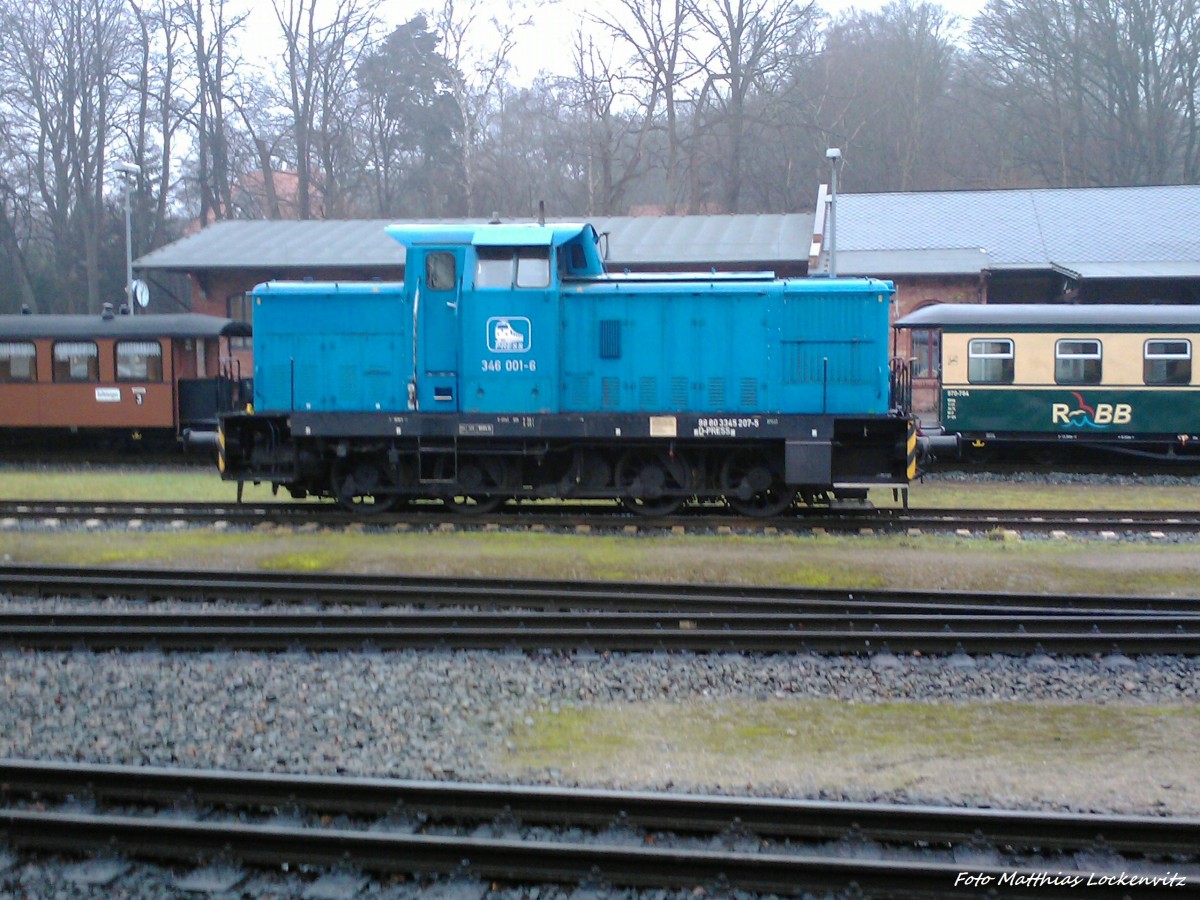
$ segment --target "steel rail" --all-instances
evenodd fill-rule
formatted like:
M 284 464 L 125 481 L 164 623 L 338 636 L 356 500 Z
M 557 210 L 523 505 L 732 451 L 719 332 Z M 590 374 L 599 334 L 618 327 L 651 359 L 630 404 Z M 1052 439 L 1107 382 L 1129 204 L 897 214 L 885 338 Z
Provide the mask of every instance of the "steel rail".
M 307 626 L 267 625 L 211 626 L 193 616 L 178 627 L 146 625 L 78 626 L 57 623 L 41 626 L 6 625 L 0 628 L 0 643 L 42 650 L 68 650 L 83 647 L 93 650 L 156 649 L 165 651 L 238 650 L 453 649 L 584 649 L 629 652 L 681 651 L 712 652 L 873 654 L 883 651 L 926 654 L 977 653 L 1031 654 L 1040 652 L 1079 655 L 1122 653 L 1128 655 L 1192 655 L 1200 653 L 1200 632 L 1184 630 L 1167 621 L 1161 628 L 1104 632 L 1081 621 L 1076 630 L 988 631 L 969 623 L 958 630 L 948 628 L 796 629 L 773 627 L 705 628 L 699 619 L 681 621 L 675 628 L 648 627 L 641 622 L 551 627 L 517 621 L 475 625 L 467 614 L 457 624 L 377 626 L 351 624 Z
M 331 828 L 303 828 L 216 822 L 189 822 L 110 815 L 63 814 L 0 810 L 0 827 L 9 829 L 9 842 L 17 847 L 56 851 L 112 851 L 191 862 L 203 854 L 235 855 L 246 863 L 262 865 L 352 866 L 371 872 L 421 874 L 451 873 L 516 883 L 584 883 L 596 880 L 627 887 L 684 889 L 702 885 L 791 896 L 810 896 L 815 891 L 852 891 L 869 896 L 955 896 L 965 868 L 961 864 L 889 860 L 851 860 L 834 857 L 651 848 L 614 845 L 383 833 Z M 1077 897 L 1078 887 L 1099 877 L 1089 870 L 1057 870 L 1053 886 L 1036 881 L 1047 874 L 1042 870 L 971 864 L 969 873 L 992 884 L 1014 879 L 1005 889 L 1004 897 Z M 1128 887 L 1104 883 L 1088 889 L 1088 897 L 1129 897 Z
M 219 572 L 208 570 L 162 570 L 111 567 L 101 568 L 0 564 L 0 590 L 16 597 L 51 598 L 221 599 L 260 602 L 540 609 L 593 609 L 670 612 L 798 612 L 841 609 L 895 613 L 968 612 L 984 608 L 993 613 L 1057 614 L 1083 610 L 1095 616 L 1141 613 L 1200 614 L 1200 599 L 1183 597 L 1116 597 L 1097 595 L 1057 595 L 992 592 L 765 587 L 738 585 L 698 585 L 377 575 L 302 573 Z
M 227 854 L 231 846 L 243 861 L 257 863 L 345 864 L 379 872 L 469 872 L 475 876 L 516 881 L 580 881 L 599 878 L 619 886 L 684 887 L 701 884 L 791 894 L 820 889 L 894 893 L 898 890 L 921 890 L 944 896 L 957 888 L 962 864 L 895 860 L 840 859 L 792 845 L 785 854 L 762 849 L 777 841 L 863 840 L 924 845 L 991 842 L 996 847 L 1028 849 L 1106 847 L 1151 857 L 1182 853 L 1194 860 L 1200 841 L 1200 819 L 1067 814 L 669 794 L 278 775 L 0 760 L 0 778 L 11 807 L 0 811 L 0 823 L 14 846 L 53 850 L 116 849 L 139 855 L 193 860 L 198 852 Z M 106 802 L 175 803 L 342 812 L 357 814 L 428 816 L 437 820 L 501 822 L 524 825 L 608 827 L 628 836 L 635 829 L 749 838 L 735 843 L 753 848 L 704 850 L 645 846 L 641 840 L 607 841 L 602 830 L 593 842 L 418 835 L 400 826 L 398 833 L 214 821 L 190 822 L 147 816 L 71 813 L 13 808 L 14 799 L 30 796 L 44 806 L 46 795 L 89 795 Z M 1012 876 L 1037 877 L 1036 870 L 994 864 L 970 867 L 970 872 L 1011 881 L 1005 896 L 1057 896 L 1057 884 L 1029 890 Z M 1101 896 L 1120 896 L 1115 884 L 1096 884 Z
M 439 503 L 413 504 L 400 511 L 369 517 L 359 516 L 328 503 L 232 503 L 34 500 L 28 501 L 0 501 L 0 519 L 27 521 L 117 522 L 128 521 L 258 524 L 265 522 L 287 525 L 315 522 L 331 526 L 353 524 L 384 528 L 403 524 L 414 527 L 452 526 L 470 529 L 488 526 L 566 528 L 584 527 L 611 531 L 631 528 L 655 531 L 674 528 L 703 531 L 726 527 L 758 533 L 768 528 L 788 532 L 835 531 L 840 532 L 922 530 L 941 532 L 961 530 L 982 531 L 1009 529 L 1046 533 L 1053 531 L 1195 534 L 1200 531 L 1200 514 L 1193 510 L 1160 511 L 1148 510 L 1080 511 L 1036 509 L 1022 510 L 879 508 L 864 506 L 806 510 L 795 515 L 764 519 L 742 517 L 721 506 L 699 506 L 670 517 L 641 517 L 614 508 L 583 504 L 516 504 L 486 515 L 472 516 L 449 510 Z
M 868 633 L 915 632 L 935 628 L 951 632 L 969 629 L 1037 636 L 1080 633 L 1157 635 L 1167 631 L 1183 635 L 1200 635 L 1200 615 L 1119 615 L 1093 617 L 1088 614 L 1036 615 L 978 613 L 873 614 L 851 611 L 840 613 L 709 613 L 681 618 L 674 613 L 591 611 L 553 612 L 535 611 L 503 612 L 464 610 L 453 612 L 325 612 L 317 613 L 237 611 L 221 612 L 209 610 L 176 612 L 99 610 L 86 612 L 0 612 L 0 638 L 63 631 L 78 633 L 137 632 L 144 629 L 176 630 L 285 629 L 302 633 L 318 629 L 381 632 L 396 629 L 530 629 L 572 632 L 670 630 L 735 632 L 780 630 L 801 632 L 837 630 Z
M 1200 855 L 1200 818 L 1053 812 L 882 803 L 844 802 L 716 795 L 310 775 L 48 761 L 0 758 L 0 796 L 84 796 L 110 803 L 187 803 L 239 807 L 297 807 L 309 811 L 383 816 L 425 814 L 442 819 L 509 820 L 527 824 L 635 827 L 653 830 L 719 834 L 733 831 L 780 838 L 835 840 L 853 837 L 884 842 L 954 843 L 981 840 L 1001 846 L 1083 848 L 1098 846 L 1145 855 L 1170 854 Z

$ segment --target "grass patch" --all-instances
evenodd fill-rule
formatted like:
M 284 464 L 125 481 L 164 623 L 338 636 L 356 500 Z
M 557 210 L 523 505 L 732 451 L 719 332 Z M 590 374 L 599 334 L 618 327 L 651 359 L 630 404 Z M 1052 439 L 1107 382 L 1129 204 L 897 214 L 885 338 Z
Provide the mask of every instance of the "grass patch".
M 789 700 L 749 701 L 744 699 L 679 703 L 660 702 L 563 709 L 556 713 L 544 712 L 514 726 L 504 765 L 517 772 L 557 769 L 587 781 L 610 778 L 659 781 L 665 778 L 717 785 L 752 779 L 759 784 L 773 782 L 812 789 L 861 788 L 884 791 L 922 786 L 934 791 L 942 780 L 987 779 L 992 770 L 1003 770 L 1015 781 L 1052 785 L 1060 772 L 1067 781 L 1092 772 L 1118 771 L 1136 757 L 1185 759 L 1185 770 L 1172 773 L 1176 781 L 1195 783 L 1200 771 L 1191 749 L 1200 738 L 1200 709 L 1193 707 L 1142 707 L 1003 703 L 947 704 L 902 703 L 852 704 L 834 700 Z M 1129 768 L 1130 777 L 1157 780 L 1143 765 Z
M 947 589 L 1089 594 L 1172 594 L 1200 597 L 1200 556 L 1190 544 L 1109 543 L 1076 541 L 1003 542 L 936 536 L 761 536 L 587 535 L 517 532 L 324 531 L 266 528 L 249 531 L 42 532 L 0 531 L 0 562 L 96 566 L 136 565 L 229 570 L 328 571 L 496 578 L 769 585 L 846 588 Z

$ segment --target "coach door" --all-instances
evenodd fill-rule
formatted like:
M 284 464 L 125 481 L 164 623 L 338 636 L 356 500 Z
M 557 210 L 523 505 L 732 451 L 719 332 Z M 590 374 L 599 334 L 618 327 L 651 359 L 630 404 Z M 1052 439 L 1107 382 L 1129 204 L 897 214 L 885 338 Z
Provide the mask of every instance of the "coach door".
M 418 409 L 424 412 L 456 412 L 460 407 L 459 386 L 459 303 L 464 251 L 461 247 L 438 249 L 415 247 L 409 251 L 406 267 L 406 281 L 415 275 L 417 280 L 413 292 L 415 390 Z

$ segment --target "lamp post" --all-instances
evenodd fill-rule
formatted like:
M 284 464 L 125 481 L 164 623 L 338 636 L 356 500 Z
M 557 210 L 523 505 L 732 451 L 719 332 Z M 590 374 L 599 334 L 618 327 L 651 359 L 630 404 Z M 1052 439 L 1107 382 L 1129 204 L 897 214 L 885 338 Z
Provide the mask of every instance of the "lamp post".
M 836 209 L 838 172 L 841 162 L 841 152 L 839 148 L 828 148 L 825 156 L 830 160 L 831 168 L 831 174 L 828 223 L 829 241 L 829 277 L 837 277 L 836 244 Z
M 141 173 L 141 168 L 135 164 L 123 161 L 115 164 L 114 169 L 123 176 L 124 186 L 125 237 L 126 263 L 126 284 L 125 288 L 126 304 L 130 314 L 134 314 L 135 304 L 133 292 L 132 263 L 131 201 L 131 194 L 134 186 Z

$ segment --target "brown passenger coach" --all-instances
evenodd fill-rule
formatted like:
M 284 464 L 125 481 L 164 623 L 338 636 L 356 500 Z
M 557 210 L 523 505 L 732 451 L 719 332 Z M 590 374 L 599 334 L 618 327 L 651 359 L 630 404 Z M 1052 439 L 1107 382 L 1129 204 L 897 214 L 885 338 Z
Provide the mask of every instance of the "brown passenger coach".
M 117 315 L 107 305 L 102 315 L 0 315 L 0 444 L 36 446 L 77 439 L 98 445 L 137 444 L 203 446 L 215 443 L 217 413 L 234 409 L 247 389 L 231 351 L 230 340 L 250 336 L 250 326 L 240 321 L 198 314 L 169 314 Z

